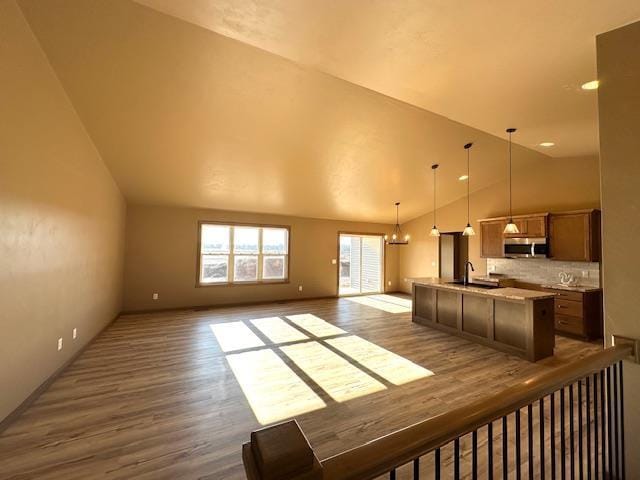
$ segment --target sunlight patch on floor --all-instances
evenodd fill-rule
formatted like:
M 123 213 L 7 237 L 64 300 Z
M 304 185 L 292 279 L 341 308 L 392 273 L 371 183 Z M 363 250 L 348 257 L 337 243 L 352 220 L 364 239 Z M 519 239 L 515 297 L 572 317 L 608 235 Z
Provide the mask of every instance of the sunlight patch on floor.
M 313 335 L 319 338 L 338 335 L 347 333 L 347 332 L 332 324 L 312 314 L 305 314 L 292 315 L 285 317 L 297 325 Z
M 263 346 L 265 345 L 258 337 L 245 323 L 239 321 L 233 322 L 214 324 L 210 324 L 210 328 L 217 340 L 223 352 L 230 352 L 245 349 Z
M 379 294 L 375 295 L 372 295 L 368 297 L 377 300 L 382 301 L 393 304 L 402 306 L 411 309 L 412 307 L 412 300 L 409 298 L 403 298 L 391 295 L 383 294 Z
M 251 320 L 249 321 L 274 343 L 285 343 L 295 341 L 306 340 L 308 339 L 307 335 L 290 325 L 282 319 L 278 317 L 270 317 L 268 318 L 264 318 Z
M 228 355 L 227 359 L 236 378 L 258 421 L 263 425 L 293 417 L 308 412 L 324 408 L 327 404 L 301 379 L 295 374 L 275 352 L 270 349 L 263 349 L 254 351 Z
M 387 389 L 384 385 L 328 348 L 317 342 L 306 342 L 280 348 L 292 361 L 337 402 L 341 402 Z
M 405 358 L 357 336 L 347 336 L 338 338 L 326 340 L 327 343 L 355 360 L 370 370 L 394 385 L 400 385 L 433 375 L 433 372 L 418 365 Z
M 389 313 L 404 313 L 411 312 L 411 306 L 408 307 L 385 301 L 368 296 L 362 296 L 358 297 L 345 297 L 345 300 L 361 304 L 366 306 L 375 308 L 383 311 Z

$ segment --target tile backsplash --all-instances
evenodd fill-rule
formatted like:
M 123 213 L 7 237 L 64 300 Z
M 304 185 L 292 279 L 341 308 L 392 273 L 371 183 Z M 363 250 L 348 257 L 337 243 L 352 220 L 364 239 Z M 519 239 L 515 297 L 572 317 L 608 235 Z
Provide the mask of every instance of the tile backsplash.
M 555 284 L 560 283 L 559 276 L 560 272 L 566 272 L 574 275 L 577 280 L 578 285 L 585 286 L 596 287 L 600 287 L 600 265 L 596 262 L 566 262 L 547 259 L 513 259 L 491 258 L 487 260 L 487 271 L 489 274 L 494 273 L 503 274 L 511 278 L 532 283 L 549 284 Z M 583 272 L 587 272 L 587 276 L 583 277 Z

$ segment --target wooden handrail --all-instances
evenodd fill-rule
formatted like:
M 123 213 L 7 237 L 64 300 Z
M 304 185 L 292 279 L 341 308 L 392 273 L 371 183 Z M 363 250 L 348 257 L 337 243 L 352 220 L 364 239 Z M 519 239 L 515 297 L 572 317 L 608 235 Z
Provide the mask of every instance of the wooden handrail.
M 384 474 L 449 442 L 530 404 L 589 375 L 597 372 L 635 353 L 633 344 L 621 344 L 609 348 L 573 363 L 533 377 L 506 389 L 495 395 L 474 402 L 462 407 L 428 419 L 374 440 L 321 461 L 323 480 L 368 480 Z

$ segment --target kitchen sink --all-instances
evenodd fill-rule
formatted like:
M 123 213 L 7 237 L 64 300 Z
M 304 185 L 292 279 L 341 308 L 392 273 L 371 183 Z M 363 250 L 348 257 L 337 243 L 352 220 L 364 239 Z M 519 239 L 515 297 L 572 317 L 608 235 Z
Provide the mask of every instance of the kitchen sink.
M 469 282 L 466 286 L 472 287 L 475 288 L 488 289 L 492 289 L 499 288 L 498 286 L 482 284 L 480 283 Z M 463 281 L 461 280 L 453 280 L 455 281 L 446 282 L 449 284 L 456 285 L 465 286 Z

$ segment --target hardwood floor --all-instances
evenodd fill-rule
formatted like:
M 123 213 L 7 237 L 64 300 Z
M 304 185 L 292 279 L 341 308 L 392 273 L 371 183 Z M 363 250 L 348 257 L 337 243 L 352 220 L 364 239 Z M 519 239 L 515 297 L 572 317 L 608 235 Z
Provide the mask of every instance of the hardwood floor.
M 262 427 L 257 416 L 265 422 L 293 411 L 321 459 L 504 387 L 529 376 L 579 358 L 601 349 L 599 345 L 557 336 L 556 356 L 536 364 L 412 323 L 403 300 L 384 298 L 375 300 L 330 299 L 252 306 L 123 316 L 105 331 L 23 415 L 0 436 L 0 479 L 196 479 L 244 479 L 239 448 L 252 430 Z M 249 320 L 279 316 L 280 320 L 253 322 Z

